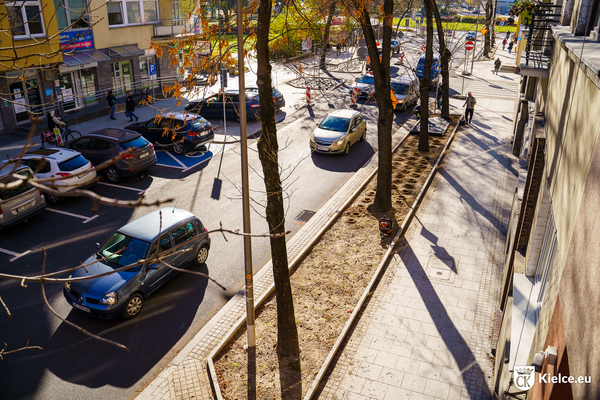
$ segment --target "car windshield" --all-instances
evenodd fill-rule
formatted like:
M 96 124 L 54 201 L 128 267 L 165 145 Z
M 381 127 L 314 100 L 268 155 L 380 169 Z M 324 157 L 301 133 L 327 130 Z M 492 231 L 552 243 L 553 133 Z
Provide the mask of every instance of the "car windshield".
M 86 166 L 89 162 L 86 158 L 81 155 L 77 155 L 77 156 L 71 158 L 65 161 L 58 163 L 58 166 L 61 171 L 72 171 L 80 168 Z
M 362 77 L 358 78 L 356 82 L 361 83 L 370 84 L 374 84 L 374 77 L 370 75 L 363 75 Z
M 124 234 L 116 231 L 104 244 L 96 253 L 98 257 L 117 267 L 117 268 L 135 263 L 142 259 L 146 258 L 150 244 L 147 242 Z M 141 265 L 133 266 L 129 271 L 140 271 Z
M 21 185 L 8 189 L 4 188 L 0 188 L 0 200 L 7 200 L 14 197 L 33 189 L 25 185 L 21 184 Z M 21 168 L 14 173 L 21 176 L 25 179 L 33 178 L 32 174 L 28 168 Z M 9 175 L 0 178 L 0 183 L 5 184 L 15 181 L 16 180 Z M 12 167 L 5 167 L 4 171 Z
M 409 89 L 409 85 L 405 83 L 401 83 L 393 82 L 391 83 L 391 87 L 395 94 L 405 95 L 407 94 Z
M 139 149 L 144 148 L 149 145 L 149 143 L 144 137 L 140 136 L 123 142 L 120 145 L 122 149 L 134 148 L 138 148 Z
M 347 132 L 350 123 L 350 119 L 332 116 L 328 116 L 317 126 L 322 129 L 343 132 Z

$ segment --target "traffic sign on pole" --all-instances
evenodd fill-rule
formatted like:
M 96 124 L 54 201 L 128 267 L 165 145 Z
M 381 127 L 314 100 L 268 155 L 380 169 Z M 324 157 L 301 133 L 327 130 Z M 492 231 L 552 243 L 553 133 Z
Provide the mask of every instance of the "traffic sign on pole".
M 474 49 L 474 43 L 471 41 L 467 41 L 465 44 L 465 49 L 469 51 Z

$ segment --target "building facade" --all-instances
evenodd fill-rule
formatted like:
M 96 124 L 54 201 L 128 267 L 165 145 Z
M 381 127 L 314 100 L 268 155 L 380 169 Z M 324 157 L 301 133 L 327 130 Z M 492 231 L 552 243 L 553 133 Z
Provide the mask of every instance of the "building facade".
M 106 111 L 105 102 L 106 92 L 111 89 L 117 97 L 124 96 L 126 91 L 139 92 L 146 88 L 157 86 L 159 92 L 165 82 L 173 83 L 178 77 L 177 67 L 172 64 L 167 56 L 158 59 L 153 42 L 168 45 L 170 40 L 192 28 L 181 17 L 179 0 L 28 0 L 24 1 L 5 2 L 0 5 L 0 17 L 2 24 L 0 35 L 0 84 L 3 88 L 0 109 L 0 134 L 10 132 L 20 127 L 30 124 L 30 112 L 43 117 L 48 110 L 56 109 L 64 118 L 73 113 L 97 115 L 97 110 Z M 18 49 L 15 57 L 14 47 Z
M 502 297 L 497 313 L 497 320 L 501 322 L 496 341 L 495 395 L 501 399 L 600 399 L 600 348 L 594 348 L 600 333 L 600 288 L 596 284 L 600 274 L 600 188 L 600 50 L 598 31 L 600 20 L 600 0 L 571 0 L 556 4 L 544 3 L 536 7 L 533 17 L 526 18 L 519 48 L 522 52 L 516 69 L 523 75 L 519 105 L 515 113 L 513 152 L 520 157 L 519 185 L 515 190 L 512 215 L 507 238 Z

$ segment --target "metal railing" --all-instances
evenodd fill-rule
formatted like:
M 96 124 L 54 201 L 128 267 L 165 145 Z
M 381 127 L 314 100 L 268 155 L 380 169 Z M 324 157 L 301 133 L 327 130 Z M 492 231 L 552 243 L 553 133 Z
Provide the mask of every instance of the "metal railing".
M 526 37 L 527 41 L 525 49 L 525 65 L 529 66 L 531 61 L 536 66 L 547 70 L 552 53 L 552 48 L 554 40 L 551 31 L 551 27 L 559 24 L 560 20 L 562 5 L 558 5 L 543 3 L 535 6 L 533 13 L 525 19 L 524 24 L 527 28 Z
M 193 21 L 188 19 L 179 18 L 175 19 L 161 19 L 154 27 L 154 37 L 174 37 L 178 35 L 185 34 L 191 34 L 195 33 L 195 25 Z

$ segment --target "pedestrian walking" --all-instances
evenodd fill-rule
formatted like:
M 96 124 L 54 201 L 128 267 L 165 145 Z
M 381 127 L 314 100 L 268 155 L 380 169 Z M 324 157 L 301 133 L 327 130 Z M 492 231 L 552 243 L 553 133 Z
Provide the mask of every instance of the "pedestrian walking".
M 337 54 L 339 56 L 341 51 L 341 47 L 342 47 L 340 43 L 338 42 L 336 46 Z
M 109 90 L 106 96 L 107 105 L 111 108 L 110 117 L 110 119 L 115 120 L 115 110 L 116 98 L 113 94 L 112 90 Z
M 465 117 L 465 123 L 470 124 L 472 119 L 474 110 L 474 106 L 476 105 L 476 101 L 475 97 L 473 97 L 471 92 L 469 92 L 466 100 L 462 107 L 466 106 Z
M 508 51 L 510 55 L 512 52 L 513 44 L 512 40 L 508 45 Z
M 436 95 L 437 103 L 437 108 L 440 109 L 441 109 L 441 105 L 443 96 L 441 88 L 438 88 L 437 97 Z
M 501 62 L 499 57 L 498 57 L 494 64 L 495 68 L 494 72 L 495 72 L 497 75 L 501 66 Z
M 510 36 L 510 31 L 507 31 L 506 34 L 506 39 L 508 40 Z
M 129 122 L 133 121 L 134 116 L 137 122 L 139 118 L 134 114 L 135 106 L 137 105 L 130 92 L 128 91 L 126 92 L 127 96 L 125 101 L 126 109 L 126 115 L 130 118 Z
M 502 43 L 503 47 L 503 50 L 505 50 L 506 45 L 508 42 L 507 38 L 504 38 Z

